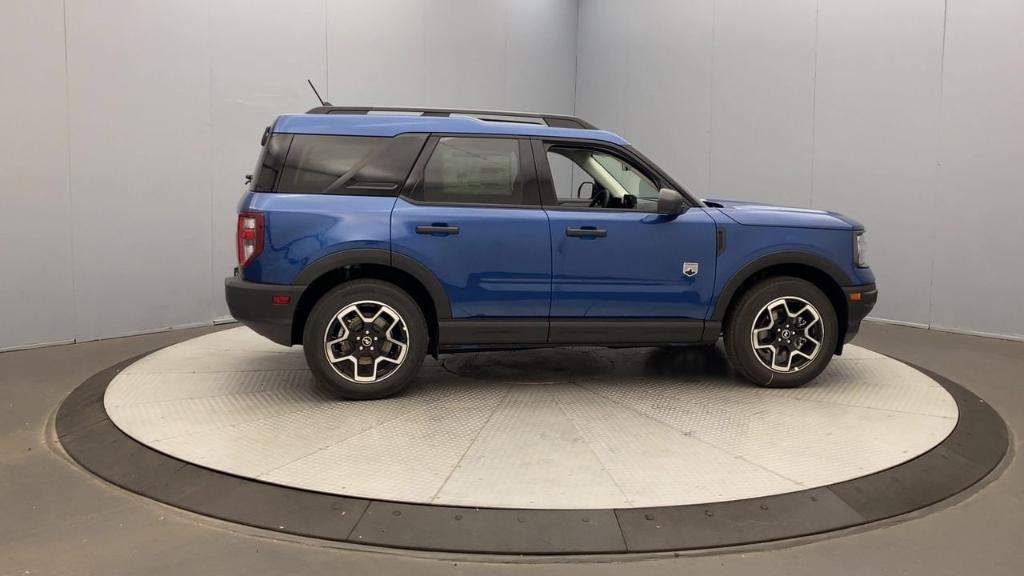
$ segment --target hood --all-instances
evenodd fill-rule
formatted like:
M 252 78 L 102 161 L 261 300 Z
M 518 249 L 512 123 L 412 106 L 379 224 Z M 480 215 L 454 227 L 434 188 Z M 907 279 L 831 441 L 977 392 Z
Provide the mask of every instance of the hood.
M 703 202 L 710 208 L 720 208 L 721 212 L 739 224 L 755 226 L 778 226 L 808 228 L 849 230 L 863 228 L 860 223 L 838 213 L 822 210 L 777 206 L 752 202 L 717 199 L 708 199 Z

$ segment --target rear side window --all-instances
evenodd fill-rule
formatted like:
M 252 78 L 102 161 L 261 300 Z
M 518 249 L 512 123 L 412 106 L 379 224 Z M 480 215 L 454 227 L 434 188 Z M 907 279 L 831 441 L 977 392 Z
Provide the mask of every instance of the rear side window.
M 425 202 L 524 205 L 523 182 L 520 173 L 519 141 L 513 139 L 491 138 L 443 137 L 438 140 L 433 153 L 424 168 L 422 185 L 417 198 Z
M 345 136 L 295 135 L 293 139 L 281 172 L 276 188 L 277 192 L 304 193 L 322 193 L 390 139 L 377 137 Z

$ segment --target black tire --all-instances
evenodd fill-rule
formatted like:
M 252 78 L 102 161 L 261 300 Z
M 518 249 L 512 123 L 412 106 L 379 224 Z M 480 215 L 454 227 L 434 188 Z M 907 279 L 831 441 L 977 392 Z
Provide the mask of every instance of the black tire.
M 745 292 L 727 317 L 724 330 L 725 350 L 731 366 L 743 377 L 760 386 L 772 388 L 789 388 L 801 386 L 817 377 L 830 362 L 837 345 L 838 325 L 834 308 L 827 296 L 817 287 L 802 279 L 791 277 L 773 277 L 758 283 Z M 775 320 L 773 312 L 764 310 L 771 303 L 776 303 L 774 314 L 783 315 L 777 303 L 785 297 L 791 312 L 802 310 L 801 301 L 812 305 L 821 320 L 819 332 L 809 310 L 794 320 Z M 768 364 L 782 366 L 785 360 L 791 360 L 793 371 L 772 370 Z M 771 345 L 772 349 L 763 348 L 755 351 L 754 340 L 755 321 L 759 321 L 757 339 L 763 347 Z M 782 331 L 797 325 L 810 327 L 794 331 Z M 814 354 L 809 351 L 815 340 L 820 342 Z M 804 342 L 803 348 L 798 348 L 796 342 Z M 799 350 L 798 354 L 789 353 L 792 348 Z M 814 357 L 809 361 L 804 353 Z M 782 337 L 793 334 L 788 340 Z M 778 348 L 771 342 L 778 342 Z
M 378 399 L 395 394 L 409 384 L 419 370 L 428 349 L 428 331 L 422 310 L 408 294 L 393 284 L 369 279 L 349 281 L 324 294 L 312 309 L 305 325 L 303 336 L 303 345 L 307 363 L 318 381 L 338 396 L 352 400 Z M 376 303 L 384 305 L 399 316 L 405 327 L 404 331 L 397 325 L 389 333 L 386 328 L 390 312 L 386 312 L 377 324 L 366 323 L 360 314 L 371 315 Z M 333 345 L 330 350 L 337 357 L 353 356 L 353 360 L 344 360 L 335 364 L 328 359 L 328 329 L 335 332 L 332 337 L 340 335 L 343 329 L 347 331 L 345 342 Z M 348 314 L 344 328 L 336 316 L 346 308 L 356 304 L 369 302 L 374 304 L 361 304 L 359 310 Z M 366 348 L 367 352 L 356 352 L 362 341 L 364 328 L 367 337 L 380 339 Z M 397 352 L 402 347 L 388 342 L 389 336 L 399 341 L 404 337 L 407 348 L 403 355 Z M 401 361 L 397 366 L 391 361 L 374 362 L 375 357 L 390 355 Z M 352 377 L 374 377 L 380 374 L 379 378 L 371 382 L 355 382 Z M 385 347 L 390 350 L 389 355 L 382 352 Z

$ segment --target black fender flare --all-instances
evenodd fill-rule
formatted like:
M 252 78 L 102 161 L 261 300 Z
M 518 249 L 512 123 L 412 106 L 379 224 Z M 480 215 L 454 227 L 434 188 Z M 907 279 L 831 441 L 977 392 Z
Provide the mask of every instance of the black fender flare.
M 324 275 L 339 269 L 362 264 L 371 264 L 394 268 L 410 275 L 423 285 L 432 300 L 438 320 L 451 319 L 451 309 L 449 300 L 441 282 L 428 268 L 418 261 L 410 257 L 383 249 L 351 249 L 330 254 L 315 261 L 309 265 L 293 280 L 292 284 L 307 286 Z
M 714 309 L 709 321 L 721 323 L 738 289 L 750 278 L 756 274 L 772 266 L 791 264 L 798 264 L 814 268 L 826 274 L 840 287 L 852 285 L 854 283 L 842 268 L 824 256 L 804 251 L 782 251 L 767 254 L 759 257 L 745 264 L 729 278 L 721 290 Z

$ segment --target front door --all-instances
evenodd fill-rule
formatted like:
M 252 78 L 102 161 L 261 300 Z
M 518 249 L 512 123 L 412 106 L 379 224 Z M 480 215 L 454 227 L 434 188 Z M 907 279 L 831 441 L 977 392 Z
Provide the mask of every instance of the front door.
M 450 303 L 452 322 L 441 322 L 443 344 L 478 343 L 542 343 L 546 340 L 551 288 L 550 237 L 547 217 L 540 205 L 529 142 L 526 138 L 459 136 L 432 136 L 401 197 L 397 201 L 391 217 L 392 250 L 420 262 L 440 279 Z
M 656 211 L 659 182 L 656 176 L 622 151 L 596 144 L 550 141 L 536 146 L 543 201 L 548 215 L 552 247 L 551 342 L 599 342 L 603 337 L 608 344 L 637 342 L 690 341 L 700 338 L 714 286 L 716 257 L 715 222 L 699 207 L 692 207 L 677 216 L 659 215 Z

